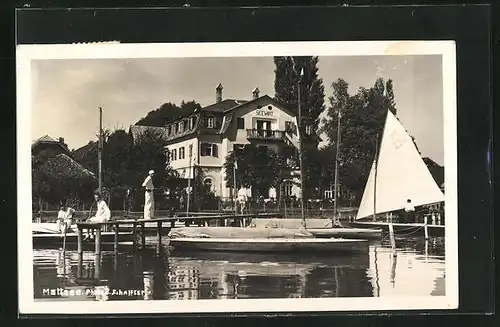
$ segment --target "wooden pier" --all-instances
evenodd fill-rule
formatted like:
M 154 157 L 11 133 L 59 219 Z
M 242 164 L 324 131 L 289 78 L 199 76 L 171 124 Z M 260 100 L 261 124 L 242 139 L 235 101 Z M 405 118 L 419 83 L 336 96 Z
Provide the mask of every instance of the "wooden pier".
M 176 222 L 184 222 L 186 227 L 191 222 L 196 222 L 202 225 L 206 222 L 214 220 L 220 220 L 225 227 L 230 219 L 239 226 L 246 227 L 246 219 L 277 217 L 276 214 L 259 213 L 261 214 L 252 214 L 202 215 L 198 215 L 175 217 L 163 217 L 148 219 L 118 219 L 100 223 L 88 222 L 83 222 L 77 223 L 77 234 L 78 254 L 82 254 L 84 246 L 84 231 L 94 239 L 95 247 L 95 254 L 100 256 L 102 248 L 102 235 L 105 230 L 112 229 L 114 234 L 113 240 L 114 246 L 114 252 L 118 254 L 121 233 L 120 230 L 125 226 L 131 226 L 133 239 L 133 246 L 134 250 L 140 247 L 145 249 L 146 243 L 146 232 L 147 234 L 146 224 L 150 228 L 153 223 L 157 240 L 157 252 L 161 251 L 161 246 L 162 236 L 167 235 L 172 228 L 176 228 Z

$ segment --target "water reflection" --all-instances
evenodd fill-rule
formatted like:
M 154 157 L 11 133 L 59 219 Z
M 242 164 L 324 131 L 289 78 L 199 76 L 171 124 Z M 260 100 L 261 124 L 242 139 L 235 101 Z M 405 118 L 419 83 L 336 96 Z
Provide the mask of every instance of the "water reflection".
M 281 298 L 354 297 L 416 296 L 421 295 L 445 295 L 445 286 L 443 240 L 436 239 L 425 242 L 421 239 L 397 240 L 397 252 L 391 250 L 390 244 L 372 243 L 367 253 L 350 256 L 314 256 L 278 255 L 219 253 L 181 253 L 165 251 L 159 257 L 154 250 L 146 250 L 136 254 L 105 252 L 100 256 L 87 252 L 82 255 L 69 251 L 45 249 L 34 251 L 35 299 L 85 300 L 98 301 L 123 300 L 156 300 L 160 299 L 181 300 L 211 299 Z

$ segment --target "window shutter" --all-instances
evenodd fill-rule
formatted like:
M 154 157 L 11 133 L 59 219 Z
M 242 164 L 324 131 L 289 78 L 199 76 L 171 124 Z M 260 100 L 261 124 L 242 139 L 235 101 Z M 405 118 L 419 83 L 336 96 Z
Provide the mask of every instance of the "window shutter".
M 212 156 L 214 157 L 218 157 L 218 145 L 216 144 L 212 144 Z

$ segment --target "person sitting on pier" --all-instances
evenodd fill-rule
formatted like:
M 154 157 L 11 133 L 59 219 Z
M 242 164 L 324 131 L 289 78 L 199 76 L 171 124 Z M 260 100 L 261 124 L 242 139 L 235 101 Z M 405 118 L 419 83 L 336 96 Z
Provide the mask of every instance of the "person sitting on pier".
M 75 211 L 75 209 L 68 207 L 66 211 L 64 213 L 64 217 L 62 223 L 61 229 L 61 233 L 72 231 L 71 226 L 73 222 L 73 215 Z
M 107 204 L 104 200 L 101 193 L 99 191 L 95 191 L 94 193 L 94 197 L 97 203 L 97 208 L 95 216 L 92 217 L 86 220 L 86 222 L 95 223 L 103 223 L 109 221 L 111 217 L 111 212 Z M 94 234 L 87 234 L 86 238 L 84 239 L 92 238 Z
M 150 170 L 142 185 L 143 188 L 145 188 L 145 194 L 144 215 L 144 219 L 150 219 L 154 217 L 155 204 L 153 191 L 154 191 L 153 179 L 152 179 L 154 175 L 154 171 Z
M 59 212 L 58 210 L 57 223 L 57 227 L 59 231 L 59 232 L 63 233 L 63 229 L 64 221 L 66 216 L 66 212 L 64 206 L 61 205 L 60 208 Z

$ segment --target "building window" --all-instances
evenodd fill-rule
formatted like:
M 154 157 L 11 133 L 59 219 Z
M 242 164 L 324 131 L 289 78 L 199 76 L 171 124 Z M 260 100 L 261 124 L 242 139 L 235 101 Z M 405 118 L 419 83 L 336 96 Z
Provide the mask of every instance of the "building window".
M 325 190 L 324 193 L 324 197 L 327 199 L 332 199 L 333 197 L 333 191 L 331 190 Z
M 218 148 L 217 144 L 205 143 L 201 143 L 201 156 L 207 156 L 218 157 Z
M 177 132 L 177 126 L 178 125 L 174 124 L 172 126 L 172 133 L 174 136 Z
M 244 129 L 245 127 L 245 125 L 244 118 L 237 118 L 237 129 Z
M 185 157 L 185 147 L 181 147 L 180 149 L 179 147 L 179 159 L 184 159 Z
M 283 191 L 285 196 L 292 196 L 293 183 L 289 181 L 288 181 L 284 183 L 284 187 Z
M 208 117 L 207 120 L 207 128 L 215 128 L 215 117 Z
M 167 126 L 166 129 L 166 135 L 169 136 L 170 136 L 171 130 L 171 126 Z
M 171 151 L 171 161 L 173 161 L 177 160 L 177 151 L 178 150 L 174 149 L 172 150 Z
M 305 131 L 307 135 L 311 135 L 312 133 L 312 126 L 310 125 L 306 125 L 305 127 Z
M 193 117 L 192 116 L 189 120 L 189 129 L 193 129 L 195 124 L 195 118 Z
M 211 190 L 212 188 L 212 179 L 210 178 L 206 178 L 204 181 L 204 186 L 207 188 L 205 189 Z
M 179 122 L 178 125 L 178 132 L 181 133 L 184 131 L 184 122 Z
M 243 153 L 244 151 L 244 147 L 246 147 L 242 144 L 233 144 L 233 152 L 238 153 Z

